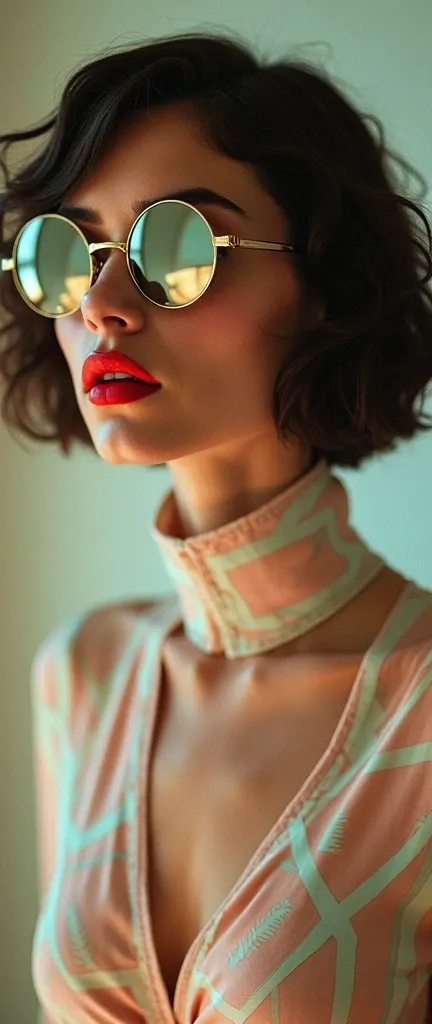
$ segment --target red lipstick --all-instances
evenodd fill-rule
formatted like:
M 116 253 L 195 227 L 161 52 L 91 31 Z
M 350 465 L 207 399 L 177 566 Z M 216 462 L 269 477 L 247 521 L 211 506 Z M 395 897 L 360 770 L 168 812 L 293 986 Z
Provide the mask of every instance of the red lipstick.
M 114 350 L 109 353 L 92 353 L 84 362 L 82 372 L 82 379 L 85 390 L 91 402 L 98 405 L 115 404 L 122 404 L 143 398 L 159 390 L 162 386 L 160 382 L 142 366 L 124 354 Z M 100 380 L 106 373 L 121 373 L 128 374 L 131 378 Z
M 88 356 L 83 364 L 82 375 L 82 380 L 86 391 L 89 391 L 100 379 L 104 374 L 109 373 L 123 372 L 148 383 L 160 385 L 160 382 L 142 366 L 124 354 L 113 350 L 112 352 L 106 353 L 93 353 Z

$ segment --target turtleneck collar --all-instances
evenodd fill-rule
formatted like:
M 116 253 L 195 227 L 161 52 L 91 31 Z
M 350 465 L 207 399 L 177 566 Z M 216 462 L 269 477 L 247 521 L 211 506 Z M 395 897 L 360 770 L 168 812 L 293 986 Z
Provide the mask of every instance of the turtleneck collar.
M 185 633 L 191 643 L 205 653 L 223 654 L 230 659 L 267 651 L 302 635 L 337 612 L 366 587 L 385 565 L 383 559 L 372 551 L 350 525 L 348 494 L 342 482 L 332 474 L 325 460 L 321 459 L 307 472 L 268 502 L 253 512 L 209 532 L 184 539 L 179 538 L 179 517 L 173 490 L 166 494 L 154 515 L 151 534 L 157 545 L 180 602 Z

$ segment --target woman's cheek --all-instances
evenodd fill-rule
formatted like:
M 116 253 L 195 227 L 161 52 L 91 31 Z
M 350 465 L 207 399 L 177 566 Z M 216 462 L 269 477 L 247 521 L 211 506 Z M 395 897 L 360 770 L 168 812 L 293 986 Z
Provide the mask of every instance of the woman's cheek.
M 70 322 L 73 318 L 73 315 L 67 318 L 59 318 L 54 325 L 54 331 L 57 342 L 67 362 L 70 372 L 76 394 L 79 402 L 82 392 L 82 383 L 81 378 L 82 366 L 86 353 L 83 353 L 81 358 L 78 340 L 78 336 L 77 325 Z
M 54 330 L 57 341 L 70 367 L 72 372 L 74 368 L 73 364 L 79 357 L 79 326 L 76 320 L 77 314 L 73 314 L 67 317 L 58 318 L 54 324 Z M 82 319 L 79 313 L 80 320 Z
M 64 318 L 61 318 L 54 321 L 54 332 L 58 343 L 65 356 L 67 357 L 66 353 L 67 349 L 66 341 L 67 337 L 67 328 L 64 323 Z

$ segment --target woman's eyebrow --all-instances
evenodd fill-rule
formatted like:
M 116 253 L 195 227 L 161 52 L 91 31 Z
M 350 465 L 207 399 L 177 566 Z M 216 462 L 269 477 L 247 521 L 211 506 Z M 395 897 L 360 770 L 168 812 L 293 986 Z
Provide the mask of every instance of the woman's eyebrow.
M 208 188 L 200 187 L 194 187 L 181 189 L 170 193 L 136 201 L 131 204 L 132 211 L 137 216 L 152 204 L 168 199 L 181 199 L 192 204 L 211 204 L 238 213 L 247 218 L 247 214 L 243 208 L 227 197 Z M 90 207 L 70 205 L 63 205 L 55 212 L 70 219 L 82 220 L 92 224 L 101 225 L 102 219 L 99 213 L 94 209 Z

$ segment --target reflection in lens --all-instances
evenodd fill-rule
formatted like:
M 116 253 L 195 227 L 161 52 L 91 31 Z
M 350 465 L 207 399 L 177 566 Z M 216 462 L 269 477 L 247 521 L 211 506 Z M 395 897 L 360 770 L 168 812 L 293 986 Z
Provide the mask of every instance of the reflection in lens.
M 205 290 L 212 276 L 215 257 L 212 235 L 207 223 L 198 211 L 179 201 L 162 201 L 144 212 L 137 222 L 130 240 L 129 259 L 131 271 L 137 284 L 146 296 L 165 306 L 177 307 L 193 301 Z
M 135 280 L 145 295 L 149 297 L 154 301 L 163 305 L 168 305 L 168 298 L 161 284 L 156 281 L 147 281 L 147 280 L 142 273 L 138 263 L 131 258 L 130 263 L 131 269 Z
M 63 218 L 55 215 L 43 215 L 32 220 L 24 229 L 18 242 L 16 254 L 16 272 L 21 288 L 29 300 L 37 309 L 52 315 L 57 315 L 72 312 L 79 308 L 81 300 L 91 281 L 91 260 L 85 240 L 75 225 Z

